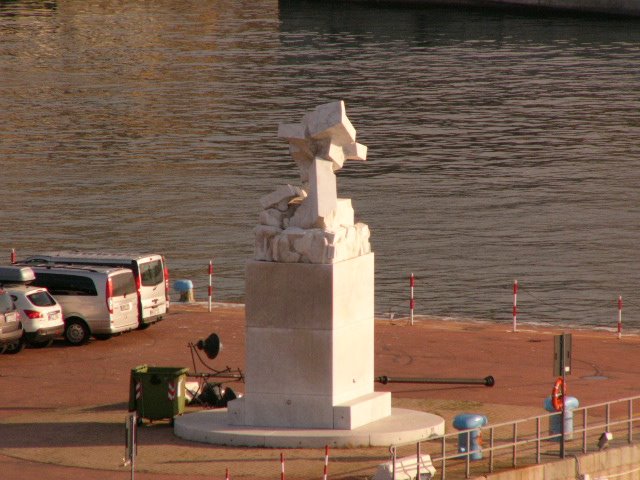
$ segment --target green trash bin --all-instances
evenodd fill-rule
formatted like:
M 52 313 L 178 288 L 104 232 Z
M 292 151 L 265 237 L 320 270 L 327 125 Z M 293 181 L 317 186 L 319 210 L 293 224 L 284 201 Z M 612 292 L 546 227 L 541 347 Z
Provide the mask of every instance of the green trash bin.
M 187 368 L 167 367 L 153 367 L 146 365 L 141 365 L 131 370 L 130 385 L 129 411 L 136 411 L 140 419 L 145 418 L 149 420 L 170 419 L 185 412 L 185 387 Z

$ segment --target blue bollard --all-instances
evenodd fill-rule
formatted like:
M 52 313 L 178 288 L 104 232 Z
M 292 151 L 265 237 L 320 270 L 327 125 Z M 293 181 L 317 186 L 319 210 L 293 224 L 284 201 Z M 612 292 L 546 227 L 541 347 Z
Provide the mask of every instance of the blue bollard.
M 550 396 L 544 400 L 544 407 L 546 411 L 556 414 L 549 417 L 549 435 L 558 435 L 555 437 L 548 440 L 552 441 L 560 442 L 562 431 L 562 413 L 555 410 L 552 404 L 552 397 Z M 569 440 L 573 438 L 573 410 L 579 406 L 579 400 L 575 397 L 567 396 L 565 399 L 565 439 Z
M 191 280 L 182 279 L 180 280 L 176 280 L 173 285 L 174 290 L 180 294 L 180 300 L 178 301 L 185 302 L 194 302 L 193 291 L 193 284 Z
M 475 431 L 460 433 L 458 436 L 458 453 L 466 453 L 469 446 L 469 456 L 471 460 L 478 460 L 482 459 L 482 437 L 480 429 Z M 453 426 L 458 430 L 465 430 L 473 428 L 478 428 L 486 425 L 488 421 L 487 417 L 479 414 L 461 414 L 454 417 Z

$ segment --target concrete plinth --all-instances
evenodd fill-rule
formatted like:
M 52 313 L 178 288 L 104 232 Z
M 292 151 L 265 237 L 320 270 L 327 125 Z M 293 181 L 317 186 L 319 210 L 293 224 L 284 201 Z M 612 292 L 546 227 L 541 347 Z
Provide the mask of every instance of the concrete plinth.
M 227 409 L 205 411 L 174 418 L 174 433 L 184 439 L 216 444 L 262 447 L 301 448 L 382 446 L 424 440 L 444 433 L 444 420 L 439 416 L 423 412 L 391 408 L 390 392 L 374 392 L 374 255 L 369 254 L 331 264 L 314 264 L 249 261 L 246 270 L 246 351 L 245 396 L 229 402 Z
M 441 417 L 433 414 L 411 410 L 394 408 L 389 416 L 354 429 L 318 429 L 278 428 L 230 425 L 227 409 L 208 410 L 174 418 L 174 431 L 177 436 L 185 439 L 204 443 L 254 447 L 279 448 L 321 448 L 327 445 L 335 448 L 358 447 L 377 447 L 425 440 L 431 437 L 444 434 L 445 422 Z
M 230 402 L 228 420 L 232 425 L 261 427 L 353 429 L 392 414 L 390 394 L 374 392 L 374 254 L 367 255 L 332 264 L 313 264 L 248 261 L 246 272 L 246 353 L 245 397 Z

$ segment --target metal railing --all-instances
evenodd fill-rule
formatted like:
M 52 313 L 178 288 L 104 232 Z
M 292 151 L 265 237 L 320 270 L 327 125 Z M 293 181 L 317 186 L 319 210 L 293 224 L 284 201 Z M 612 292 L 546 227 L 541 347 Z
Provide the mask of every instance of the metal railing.
M 601 450 L 610 445 L 632 444 L 634 436 L 640 436 L 640 431 L 633 425 L 640 420 L 640 399 L 640 395 L 593 405 L 567 410 L 564 421 L 564 449 L 559 448 L 562 441 L 562 413 L 558 412 L 492 425 L 458 431 L 418 442 L 394 445 L 391 450 L 393 462 L 404 454 L 408 457 L 416 452 L 428 453 L 437 472 L 433 479 L 445 480 L 449 478 L 470 478 L 472 474 L 479 475 L 530 465 L 534 465 L 558 460 L 563 452 L 565 457 Z M 488 440 L 488 445 L 484 445 L 483 438 Z M 603 435 L 609 433 L 609 438 Z M 547 424 L 548 430 L 544 431 Z

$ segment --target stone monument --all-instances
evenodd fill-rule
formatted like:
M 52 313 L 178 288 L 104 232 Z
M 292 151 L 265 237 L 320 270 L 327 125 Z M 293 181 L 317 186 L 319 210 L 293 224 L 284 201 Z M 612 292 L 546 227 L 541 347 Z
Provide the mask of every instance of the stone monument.
M 231 422 L 235 424 L 271 427 L 353 429 L 391 414 L 391 398 L 389 392 L 374 392 L 374 256 L 371 252 L 368 225 L 354 222 L 354 212 L 350 199 L 338 198 L 336 173 L 347 160 L 365 161 L 367 148 L 355 142 L 356 132 L 346 115 L 344 101 L 323 104 L 303 117 L 301 124 L 280 124 L 279 136 L 288 140 L 291 154 L 300 171 L 301 186 L 286 185 L 261 198 L 260 224 L 255 228 L 255 259 L 248 262 L 246 269 L 246 359 L 245 396 L 228 404 Z
M 259 225 L 255 227 L 255 256 L 247 262 L 245 295 L 246 337 L 245 395 L 229 403 L 226 410 L 199 412 L 175 418 L 175 434 L 187 439 L 221 444 L 276 447 L 361 446 L 384 445 L 425 439 L 444 432 L 444 420 L 436 415 L 391 407 L 390 392 L 374 392 L 374 255 L 371 251 L 368 225 L 355 222 L 351 199 L 338 198 L 336 173 L 348 161 L 366 161 L 367 147 L 356 142 L 356 132 L 346 114 L 344 102 L 338 101 L 318 106 L 298 123 L 279 125 L 278 136 L 288 141 L 290 152 L 300 172 L 300 185 L 282 185 L 260 199 Z

